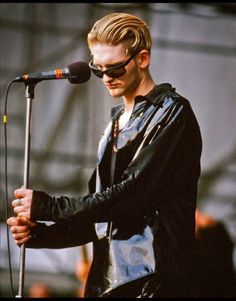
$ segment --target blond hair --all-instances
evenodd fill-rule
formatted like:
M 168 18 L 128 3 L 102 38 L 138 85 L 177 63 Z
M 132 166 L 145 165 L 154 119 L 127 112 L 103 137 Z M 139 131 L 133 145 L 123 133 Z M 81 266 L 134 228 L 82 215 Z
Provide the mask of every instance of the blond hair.
M 115 45 L 122 43 L 124 44 L 128 55 L 139 49 L 140 50 L 144 49 L 151 50 L 152 41 L 149 29 L 145 22 L 139 18 L 133 15 L 125 13 L 111 13 L 98 20 L 93 26 L 91 30 L 88 34 L 87 39 L 88 45 L 91 51 L 93 45 L 99 42 Z

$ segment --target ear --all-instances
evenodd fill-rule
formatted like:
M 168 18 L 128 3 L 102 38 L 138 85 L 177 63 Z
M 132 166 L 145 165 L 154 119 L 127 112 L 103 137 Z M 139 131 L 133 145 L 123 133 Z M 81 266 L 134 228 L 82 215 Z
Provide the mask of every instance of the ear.
M 148 67 L 150 63 L 150 54 L 148 50 L 141 50 L 139 54 L 138 55 L 138 59 L 137 57 L 138 64 L 141 69 L 144 69 Z

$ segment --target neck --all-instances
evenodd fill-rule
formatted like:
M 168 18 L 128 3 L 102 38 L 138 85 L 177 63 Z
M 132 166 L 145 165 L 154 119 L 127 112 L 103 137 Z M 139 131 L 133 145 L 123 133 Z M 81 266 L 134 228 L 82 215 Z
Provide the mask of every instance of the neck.
M 124 104 L 124 111 L 120 117 L 119 120 L 119 128 L 122 129 L 128 121 L 129 120 L 132 113 L 135 102 L 135 97 L 139 95 L 145 95 L 147 94 L 154 88 L 155 84 L 153 80 L 151 79 L 150 81 L 146 82 L 144 82 L 137 87 L 132 93 L 127 94 L 123 96 Z
M 123 96 L 124 106 L 125 112 L 132 112 L 134 105 L 135 101 L 135 97 L 139 95 L 145 95 L 147 94 L 154 88 L 155 84 L 153 80 L 152 79 L 150 80 L 142 83 L 138 85 L 138 87 L 133 91 Z

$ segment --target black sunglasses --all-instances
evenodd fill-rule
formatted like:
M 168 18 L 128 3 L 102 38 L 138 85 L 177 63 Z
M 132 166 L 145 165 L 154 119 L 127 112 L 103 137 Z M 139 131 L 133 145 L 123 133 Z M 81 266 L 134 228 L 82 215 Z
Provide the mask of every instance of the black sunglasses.
M 90 61 L 89 66 L 92 71 L 97 77 L 102 78 L 104 74 L 112 78 L 118 78 L 125 74 L 126 72 L 125 66 L 127 66 L 130 61 L 140 52 L 140 50 L 136 50 L 126 61 L 113 67 L 109 68 L 104 71 L 101 70 L 94 66 L 92 60 Z

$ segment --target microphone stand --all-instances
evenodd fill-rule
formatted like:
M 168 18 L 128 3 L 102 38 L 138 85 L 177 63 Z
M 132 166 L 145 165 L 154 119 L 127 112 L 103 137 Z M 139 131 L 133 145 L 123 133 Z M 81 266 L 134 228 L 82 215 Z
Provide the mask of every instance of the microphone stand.
M 38 81 L 33 81 L 35 82 L 26 82 L 25 84 L 26 86 L 25 95 L 27 102 L 26 118 L 25 139 L 25 144 L 24 165 L 24 173 L 23 184 L 22 188 L 28 188 L 29 180 L 29 167 L 30 149 L 31 127 L 31 121 L 32 105 L 32 101 L 34 98 L 34 88 Z M 16 298 L 20 298 L 23 297 L 24 280 L 25 260 L 25 245 L 23 244 L 20 248 L 20 261 L 19 282 L 18 295 L 16 295 Z

